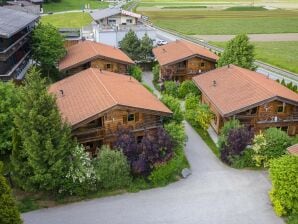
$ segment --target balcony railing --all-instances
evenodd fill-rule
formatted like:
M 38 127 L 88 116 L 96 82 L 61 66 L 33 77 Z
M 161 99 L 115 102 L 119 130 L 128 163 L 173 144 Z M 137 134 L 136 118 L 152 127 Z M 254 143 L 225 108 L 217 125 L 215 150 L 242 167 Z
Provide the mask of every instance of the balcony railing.
M 296 112 L 289 115 L 277 114 L 260 115 L 262 116 L 252 115 L 238 115 L 234 117 L 239 120 L 243 123 L 248 123 L 246 124 L 253 123 L 262 124 L 273 123 L 277 123 L 294 122 L 298 121 L 298 113 Z
M 30 52 L 29 52 L 24 55 L 24 56 L 10 71 L 5 74 L 0 74 L 0 80 L 7 81 L 11 79 L 16 79 L 24 70 L 27 66 L 29 62 L 30 56 Z
M 16 41 L 15 43 L 9 46 L 9 47 L 2 51 L 0 51 L 0 61 L 5 61 L 12 55 L 21 47 L 29 40 L 29 34 L 32 32 L 30 31 Z
M 75 131 L 72 133 L 77 139 L 80 143 L 89 142 L 94 140 L 103 139 L 104 137 L 108 137 L 116 135 L 117 129 L 122 127 L 131 129 L 132 132 L 150 129 L 159 127 L 162 125 L 161 121 L 154 121 L 150 122 L 146 122 L 133 125 L 118 125 L 115 129 L 109 128 L 100 127 L 96 128 L 90 128 L 88 129 Z

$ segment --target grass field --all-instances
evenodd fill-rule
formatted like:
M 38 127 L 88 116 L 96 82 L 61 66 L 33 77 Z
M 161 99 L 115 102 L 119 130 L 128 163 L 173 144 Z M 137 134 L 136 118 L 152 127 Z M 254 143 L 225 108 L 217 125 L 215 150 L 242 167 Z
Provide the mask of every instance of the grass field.
M 265 11 L 226 11 L 204 10 L 196 9 L 192 10 L 150 11 L 145 11 L 142 13 L 149 17 L 154 24 L 161 27 L 180 32 L 187 35 L 204 34 L 231 34 L 248 33 L 252 34 L 265 33 L 294 33 L 298 32 L 298 11 L 279 10 Z
M 96 0 L 61 0 L 61 2 L 52 2 L 44 4 L 43 3 L 44 11 L 47 12 L 55 12 L 71 10 L 79 10 L 84 8 L 85 4 L 89 4 L 91 9 L 102 8 L 104 8 L 108 7 L 109 3 Z
M 71 13 L 57 14 L 49 15 L 41 17 L 41 22 L 45 23 L 49 23 L 53 25 L 58 28 L 80 28 L 83 26 L 89 25 L 92 21 L 92 20 L 91 16 L 87 13 L 77 12 L 73 13 Z
M 252 42 L 255 46 L 256 59 L 263 61 L 281 68 L 294 72 L 298 74 L 298 41 L 291 41 L 289 42 Z M 224 42 L 209 42 L 212 44 L 216 45 L 216 46 L 224 48 L 224 47 L 226 43 Z

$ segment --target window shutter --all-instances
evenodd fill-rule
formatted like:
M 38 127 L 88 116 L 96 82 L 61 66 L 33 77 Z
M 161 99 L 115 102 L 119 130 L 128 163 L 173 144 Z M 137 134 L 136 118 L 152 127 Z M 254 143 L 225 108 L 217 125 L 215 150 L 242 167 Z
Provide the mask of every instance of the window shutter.
M 135 122 L 138 122 L 139 120 L 139 113 L 135 113 Z
M 123 124 L 127 124 L 127 115 L 123 115 Z

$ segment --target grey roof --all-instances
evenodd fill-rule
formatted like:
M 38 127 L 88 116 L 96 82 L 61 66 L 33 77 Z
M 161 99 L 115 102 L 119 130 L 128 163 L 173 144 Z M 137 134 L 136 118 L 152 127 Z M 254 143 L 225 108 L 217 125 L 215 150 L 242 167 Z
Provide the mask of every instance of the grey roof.
M 115 8 L 108 8 L 100 10 L 95 10 L 91 13 L 90 14 L 93 19 L 94 20 L 98 20 L 121 13 L 121 8 L 117 7 L 113 7 Z
M 32 22 L 38 19 L 40 17 L 37 15 L 31 14 L 20 11 L 10 9 L 2 7 L 0 7 L 0 37 L 10 38 L 8 37 L 10 37 L 28 25 Z

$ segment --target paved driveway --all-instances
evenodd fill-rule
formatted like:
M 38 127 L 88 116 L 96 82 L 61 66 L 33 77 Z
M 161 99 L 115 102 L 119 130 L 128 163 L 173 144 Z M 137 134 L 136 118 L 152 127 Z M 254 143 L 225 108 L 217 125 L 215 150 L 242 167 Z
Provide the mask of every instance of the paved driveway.
M 269 202 L 267 192 L 270 186 L 266 173 L 257 171 L 237 170 L 227 167 L 218 160 L 207 146 L 191 127 L 186 123 L 186 129 L 188 136 L 188 140 L 186 148 L 186 154 L 190 162 L 193 174 L 187 178 L 172 184 L 166 187 L 143 191 L 136 193 L 128 193 L 121 195 L 92 200 L 48 209 L 39 210 L 23 214 L 23 217 L 26 224 L 150 224 L 244 224 L 275 224 L 284 223 L 281 219 L 276 217 Z

